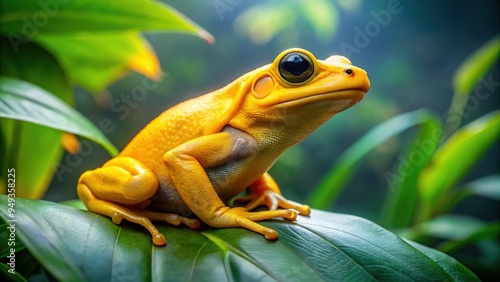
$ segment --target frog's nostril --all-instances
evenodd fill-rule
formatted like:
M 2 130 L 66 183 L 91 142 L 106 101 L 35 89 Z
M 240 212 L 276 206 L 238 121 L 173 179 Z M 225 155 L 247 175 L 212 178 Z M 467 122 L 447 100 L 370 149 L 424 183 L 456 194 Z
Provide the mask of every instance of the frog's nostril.
M 345 72 L 344 73 L 350 76 L 351 75 L 355 72 L 351 69 L 347 69 L 343 71 Z

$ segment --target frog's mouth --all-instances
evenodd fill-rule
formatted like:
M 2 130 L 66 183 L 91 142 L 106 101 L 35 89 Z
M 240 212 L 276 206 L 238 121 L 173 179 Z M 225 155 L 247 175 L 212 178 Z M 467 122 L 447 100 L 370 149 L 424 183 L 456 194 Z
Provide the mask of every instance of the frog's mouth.
M 364 95 L 367 91 L 365 89 L 357 88 L 347 89 L 328 92 L 314 94 L 309 96 L 297 97 L 291 100 L 281 102 L 276 104 L 277 107 L 299 107 L 309 105 L 319 104 L 323 104 L 331 109 L 331 110 L 339 112 L 344 110 L 350 107 L 358 102 L 363 99 Z

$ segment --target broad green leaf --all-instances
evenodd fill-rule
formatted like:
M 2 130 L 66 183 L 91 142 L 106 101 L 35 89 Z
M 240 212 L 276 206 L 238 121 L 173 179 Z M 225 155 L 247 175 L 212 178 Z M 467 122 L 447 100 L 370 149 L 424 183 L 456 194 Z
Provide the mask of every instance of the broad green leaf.
M 467 104 L 467 100 L 474 86 L 483 81 L 487 81 L 489 78 L 484 77 L 499 58 L 500 54 L 500 36 L 496 36 L 476 51 L 463 61 L 456 71 L 453 78 L 453 83 L 454 95 L 449 110 L 447 119 L 445 125 L 445 137 L 449 137 L 453 132 L 459 128 L 461 121 L 465 105 Z
M 204 225 L 200 231 L 158 223 L 159 230 L 165 234 L 168 242 L 166 247 L 153 247 L 149 233 L 133 224 L 125 223 L 114 225 L 110 219 L 85 211 L 54 203 L 37 200 L 26 200 L 18 198 L 16 204 L 17 234 L 36 259 L 58 280 L 117 281 L 127 280 L 142 281 L 239 281 L 243 280 L 286 281 L 360 281 L 376 280 L 397 281 L 478 281 L 474 274 L 450 257 L 421 246 L 413 246 L 393 234 L 366 220 L 357 217 L 314 210 L 310 217 L 299 217 L 297 222 L 274 220 L 262 222 L 265 226 L 276 229 L 281 237 L 276 241 L 267 241 L 262 235 L 240 228 L 213 229 Z M 0 215 L 5 221 L 8 216 L 2 208 Z M 0 204 L 5 204 L 6 197 L 0 194 Z
M 344 152 L 335 162 L 325 175 L 323 179 L 313 191 L 307 202 L 315 208 L 326 208 L 335 200 L 342 190 L 347 182 L 353 175 L 360 161 L 375 148 L 389 139 L 410 128 L 429 120 L 430 128 L 436 126 L 431 114 L 424 110 L 419 110 L 396 116 L 372 129 Z M 387 179 L 390 182 L 395 180 L 390 174 Z
M 489 148 L 499 140 L 500 136 L 500 111 L 495 111 L 480 118 L 470 123 L 462 128 L 454 134 L 439 148 L 430 164 L 423 170 L 419 177 L 419 193 L 423 201 L 423 205 L 420 217 L 420 221 L 424 221 L 432 215 L 447 209 L 453 197 L 449 195 L 451 190 L 466 174 L 470 169 Z
M 99 130 L 89 121 L 78 112 L 51 94 L 35 85 L 16 79 L 2 77 L 0 80 L 0 117 L 8 118 L 26 121 L 38 124 L 83 136 L 100 144 L 113 156 L 117 154 L 117 150 Z
M 209 42 L 213 42 L 213 36 L 167 5 L 159 2 L 139 0 L 111 1 L 89 0 L 55 1 L 42 2 L 30 0 L 20 2 L 8 0 L 2 3 L 2 9 L 0 13 L 0 32 L 6 36 L 10 46 L 15 52 L 23 49 L 25 44 L 33 40 L 41 44 L 53 53 L 61 63 L 68 74 L 70 80 L 93 92 L 99 91 L 124 74 L 127 70 L 134 70 L 156 80 L 161 77 L 161 70 L 156 55 L 147 42 L 139 35 L 138 31 L 155 30 L 196 34 Z
M 71 81 L 93 92 L 99 91 L 105 88 L 112 82 L 124 75 L 127 71 L 132 70 L 136 71 L 145 75 L 152 79 L 158 79 L 161 75 L 161 71 L 157 57 L 150 45 L 138 32 L 119 32 L 121 33 L 103 34 L 84 34 L 65 36 L 39 36 L 36 41 L 49 50 L 58 58 L 69 77 Z
M 106 1 L 96 0 L 66 0 L 50 1 L 28 0 L 19 1 L 13 0 L 5 0 L 1 2 L 0 17 L 0 33 L 8 36 L 10 41 L 16 46 L 22 46 L 22 38 L 32 39 L 44 35 L 54 35 L 65 36 L 77 33 L 102 33 L 132 31 L 149 31 L 156 30 L 194 34 L 209 42 L 213 42 L 213 37 L 206 31 L 171 7 L 161 2 L 142 0 L 110 0 Z
M 466 281 L 470 279 L 467 274 L 467 269 L 461 264 L 457 261 L 454 263 L 445 263 L 441 264 L 441 262 L 447 261 L 448 259 L 447 255 L 434 249 L 428 247 L 415 242 L 410 241 L 406 240 L 406 242 L 414 247 L 435 261 L 443 267 L 443 269 L 449 273 L 453 273 L 453 281 Z
M 28 175 L 30 176 L 17 179 L 17 196 L 31 198 L 41 198 L 50 182 L 56 165 L 62 156 L 63 150 L 61 143 L 61 131 L 22 121 L 1 118 L 0 123 L 0 128 L 2 132 L 2 147 L 5 153 L 1 155 L 1 182 L 5 181 L 7 168 L 16 168 L 19 175 Z M 0 76 L 6 76 L 16 78 L 39 86 L 71 105 L 73 104 L 73 94 L 69 83 L 62 69 L 54 57 L 44 49 L 32 42 L 25 43 L 16 53 L 5 37 L 0 37 Z
M 408 120 L 409 124 L 420 125 L 420 130 L 418 136 L 412 141 L 409 150 L 405 154 L 398 156 L 396 164 L 391 172 L 387 172 L 383 175 L 389 184 L 389 190 L 383 205 L 382 216 L 381 221 L 383 226 L 387 228 L 397 228 L 406 227 L 410 225 L 416 211 L 418 196 L 418 191 L 417 186 L 418 176 L 422 170 L 429 162 L 433 156 L 437 148 L 440 141 L 442 129 L 438 120 L 434 115 L 428 112 L 423 111 L 407 116 L 415 120 Z

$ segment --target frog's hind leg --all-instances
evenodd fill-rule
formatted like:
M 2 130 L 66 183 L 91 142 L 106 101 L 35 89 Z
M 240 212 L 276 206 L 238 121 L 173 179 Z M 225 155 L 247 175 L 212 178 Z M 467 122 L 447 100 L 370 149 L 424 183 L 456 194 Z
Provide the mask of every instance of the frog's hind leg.
M 175 214 L 163 213 L 148 211 L 133 206 L 139 206 L 146 201 L 156 192 L 158 185 L 157 179 L 153 172 L 146 167 L 140 162 L 134 159 L 126 157 L 119 157 L 109 161 L 101 168 L 91 171 L 87 171 L 80 177 L 77 188 L 78 194 L 80 198 L 90 211 L 106 216 L 110 217 L 115 224 L 119 224 L 124 219 L 142 226 L 150 232 L 155 245 L 165 245 L 165 238 L 155 227 L 150 220 L 161 220 L 174 225 L 178 225 L 182 222 L 191 228 L 199 228 L 199 220 L 184 218 Z
M 154 244 L 159 246 L 167 244 L 165 238 L 155 227 L 149 219 L 142 216 L 136 214 L 136 212 L 111 202 L 100 200 L 94 197 L 94 196 L 88 187 L 84 184 L 80 183 L 78 186 L 78 192 L 79 196 L 85 204 L 90 211 L 106 216 L 110 217 L 115 224 L 120 224 L 123 218 L 131 222 L 142 225 L 144 227 L 151 233 L 152 239 Z

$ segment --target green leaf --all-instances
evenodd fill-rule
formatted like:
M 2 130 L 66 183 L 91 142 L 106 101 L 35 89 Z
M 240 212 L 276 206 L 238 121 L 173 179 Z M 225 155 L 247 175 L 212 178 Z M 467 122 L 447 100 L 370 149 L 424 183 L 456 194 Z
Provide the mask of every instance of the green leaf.
M 500 36 L 496 36 L 476 51 L 463 61 L 454 74 L 453 81 L 454 95 L 450 107 L 445 125 L 445 137 L 449 137 L 453 132 L 459 128 L 465 106 L 470 93 L 474 87 L 485 76 L 498 59 L 500 55 Z
M 94 92 L 101 91 L 114 81 L 123 75 L 129 70 L 135 70 L 151 78 L 159 78 L 161 72 L 158 61 L 154 52 L 147 41 L 142 36 L 136 32 L 122 32 L 110 34 L 92 34 L 63 36 L 40 36 L 37 40 L 40 44 L 52 52 L 58 59 L 66 71 L 71 82 L 75 83 L 90 91 Z M 137 68 L 135 62 L 142 62 L 142 68 Z
M 2 2 L 2 9 L 0 13 L 0 32 L 6 36 L 11 49 L 17 52 L 25 48 L 24 46 L 31 41 L 39 43 L 51 51 L 61 63 L 68 75 L 70 80 L 93 92 L 99 91 L 131 69 L 141 73 L 157 81 L 161 76 L 161 69 L 156 55 L 145 39 L 143 39 L 137 31 L 158 30 L 170 32 L 179 32 L 198 35 L 208 42 L 213 42 L 213 37 L 207 32 L 178 12 L 165 4 L 152 1 L 134 0 L 118 1 L 82 0 L 41 2 L 37 0 L 15 1 L 8 0 Z
M 480 196 L 486 198 L 493 200 L 500 200 L 500 175 L 494 174 L 477 179 L 471 182 L 465 184 L 455 189 L 453 197 L 450 202 L 449 209 L 453 208 L 455 206 L 459 203 L 474 195 Z
M 17 282 L 26 282 L 27 280 L 20 274 L 17 271 L 13 274 L 12 275 L 9 271 L 11 268 L 5 264 L 1 263 L 0 264 L 0 274 L 10 281 Z
M 87 210 L 87 208 L 84 203 L 80 200 L 79 199 L 75 199 L 73 200 L 69 200 L 61 202 L 60 203 L 60 204 L 75 208 L 82 210 Z
M 1 119 L 0 124 L 8 139 L 7 145 L 10 150 L 5 157 L 5 161 L 6 169 L 14 168 L 16 171 L 16 193 L 17 197 L 34 198 L 32 199 L 42 198 L 53 176 L 54 171 L 62 155 L 61 136 L 61 131 L 36 124 L 10 119 Z M 7 173 L 4 177 L 5 184 L 7 182 Z M 18 177 L 21 175 L 29 175 L 29 177 Z M 2 100 L 0 93 L 0 104 Z
M 375 127 L 367 133 L 343 153 L 336 161 L 328 171 L 323 179 L 313 191 L 307 202 L 315 208 L 325 209 L 336 199 L 347 182 L 352 176 L 356 170 L 357 166 L 362 159 L 375 148 L 389 139 L 412 127 L 423 123 L 428 125 L 430 130 L 436 125 L 433 116 L 425 110 L 419 110 L 394 117 Z M 394 181 L 388 178 L 389 182 Z
M 157 223 L 159 230 L 166 235 L 168 243 L 165 247 L 152 246 L 150 234 L 138 226 L 124 222 L 118 226 L 113 224 L 110 219 L 85 211 L 54 203 L 37 200 L 27 200 L 18 198 L 16 204 L 17 234 L 40 263 L 58 280 L 119 281 L 126 279 L 138 281 L 148 280 L 193 281 L 239 281 L 243 280 L 314 281 L 361 281 L 374 280 L 405 281 L 409 280 L 422 281 L 478 281 L 474 274 L 453 259 L 441 253 L 421 247 L 413 247 L 395 235 L 368 221 L 357 217 L 313 210 L 310 217 L 300 217 L 295 223 L 279 220 L 264 221 L 263 225 L 276 229 L 281 238 L 274 242 L 266 240 L 263 236 L 241 228 L 214 229 L 205 226 L 199 231 Z M 2 208 L 0 215 L 5 221 L 9 217 Z M 6 196 L 0 194 L 0 204 L 6 204 Z
M 20 46 L 20 37 L 32 39 L 42 35 L 56 35 L 65 36 L 77 33 L 102 33 L 132 31 L 147 31 L 158 30 L 191 34 L 197 35 L 209 42 L 213 42 L 213 37 L 206 31 L 177 11 L 166 4 L 154 1 L 136 0 L 110 0 L 106 1 L 96 0 L 49 1 L 29 0 L 18 1 L 14 0 L 4 0 L 1 5 L 0 14 L 0 33 L 7 35 L 14 45 Z
M 398 228 L 410 226 L 417 208 L 418 202 L 418 190 L 417 185 L 418 177 L 423 168 L 427 165 L 433 156 L 439 144 L 442 130 L 440 123 L 435 115 L 428 112 L 423 111 L 407 116 L 408 125 L 420 125 L 420 130 L 418 135 L 411 143 L 410 147 L 406 154 L 399 156 L 393 170 L 384 174 L 386 180 L 388 181 L 390 190 L 387 193 L 386 200 L 384 201 L 381 220 L 383 226 L 387 228 Z
M 420 216 L 420 221 L 424 221 L 432 215 L 443 211 L 449 209 L 452 198 L 448 195 L 451 190 L 466 174 L 470 169 L 479 159 L 500 137 L 500 111 L 495 111 L 480 118 L 470 123 L 462 128 L 453 135 L 439 148 L 430 164 L 423 170 L 419 177 L 419 193 L 423 202 L 422 210 Z
M 96 127 L 78 112 L 45 90 L 27 82 L 10 78 L 2 77 L 0 80 L 0 117 L 8 118 L 26 121 L 38 124 L 83 136 L 100 144 L 113 156 L 117 155 L 118 151 Z
M 63 150 L 61 143 L 61 132 L 50 128 L 22 121 L 1 118 L 0 123 L 0 128 L 2 132 L 2 146 L 5 153 L 1 155 L 2 161 L 0 166 L 3 182 L 7 177 L 6 173 L 8 168 L 16 168 L 19 175 L 28 175 L 31 177 L 24 177 L 17 179 L 17 195 L 21 197 L 34 198 L 41 198 L 49 184 L 56 166 L 62 156 Z M 72 90 L 63 71 L 54 57 L 44 49 L 32 42 L 26 43 L 16 52 L 5 37 L 0 37 L 0 76 L 6 76 L 16 78 L 39 86 L 70 105 L 73 105 L 73 95 Z
M 0 225 L 0 238 L 1 242 L 5 242 L 3 243 L 0 249 L 0 259 L 2 259 L 6 257 L 10 254 L 10 250 L 12 246 L 15 246 L 16 252 L 25 249 L 25 248 L 21 241 L 17 237 L 12 240 L 9 240 L 12 233 L 10 228 L 9 230 L 9 224 L 4 224 Z
M 428 221 L 416 225 L 400 234 L 402 236 L 411 240 L 418 240 L 422 237 L 429 236 L 446 240 L 463 238 L 476 231 L 482 228 L 486 224 L 482 221 L 472 217 L 449 214 L 445 214 L 436 217 Z
M 46 50 L 32 42 L 25 43 L 22 47 L 15 51 L 8 41 L 6 37 L 0 35 L 0 59 L 2 63 L 0 66 L 0 74 L 3 76 L 14 77 L 37 85 L 55 95 L 69 105 L 73 106 L 74 102 L 72 89 L 65 73 L 54 56 Z
M 465 184 L 461 190 L 465 192 L 470 195 L 476 195 L 495 200 L 500 200 L 500 177 L 499 173 L 494 175 L 486 176 L 469 183 Z
M 7 271 L 11 270 L 9 266 L 2 263 L 0 266 L 6 267 L 8 268 L 4 270 L 0 268 L 0 277 L 3 276 L 9 281 L 27 281 L 27 277 L 31 277 L 31 275 L 36 274 L 37 270 L 41 269 L 39 264 L 34 257 L 30 254 L 28 250 L 24 249 L 18 249 L 16 244 L 15 259 L 15 275 Z M 11 260 L 8 258 L 6 258 L 1 261 L 9 262 Z M 31 278 L 30 281 L 34 281 Z
M 495 240 L 498 244 L 497 239 L 500 235 L 500 222 L 496 221 L 485 225 L 483 227 L 476 230 L 459 239 L 451 240 L 441 243 L 437 248 L 443 252 L 449 253 L 453 253 L 457 251 L 463 247 L 471 244 L 478 241 L 486 239 Z
M 475 218 L 459 215 L 447 214 L 438 216 L 426 222 L 414 226 L 404 231 L 400 235 L 411 240 L 422 240 L 422 238 L 431 237 L 444 240 L 437 248 L 443 252 L 450 253 L 455 252 L 461 248 L 481 240 L 489 239 L 490 240 L 495 240 L 500 234 L 500 222 L 498 221 L 487 223 Z
M 415 242 L 409 241 L 405 241 L 438 263 L 447 272 L 452 274 L 453 281 L 466 281 L 470 279 L 467 273 L 468 269 L 457 261 L 450 261 L 450 257 L 443 253 L 436 250 L 420 244 Z M 445 261 L 448 263 L 440 263 Z
M 476 51 L 463 61 L 456 71 L 453 78 L 453 87 L 456 94 L 461 95 L 467 95 L 474 87 L 478 82 L 479 78 L 485 75 L 498 59 L 500 55 L 500 36 L 496 36 Z

